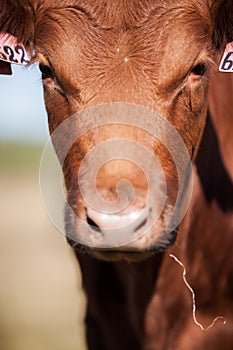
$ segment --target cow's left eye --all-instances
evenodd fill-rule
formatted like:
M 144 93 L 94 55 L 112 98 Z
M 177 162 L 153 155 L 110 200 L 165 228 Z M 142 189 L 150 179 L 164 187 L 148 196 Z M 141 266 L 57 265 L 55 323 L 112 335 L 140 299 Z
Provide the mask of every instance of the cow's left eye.
M 203 63 L 201 63 L 197 65 L 191 70 L 191 74 L 198 76 L 203 76 L 205 74 L 206 70 L 206 65 Z
M 42 74 L 42 79 L 44 80 L 48 78 L 53 78 L 54 76 L 52 71 L 50 67 L 41 63 L 39 64 L 39 68 Z

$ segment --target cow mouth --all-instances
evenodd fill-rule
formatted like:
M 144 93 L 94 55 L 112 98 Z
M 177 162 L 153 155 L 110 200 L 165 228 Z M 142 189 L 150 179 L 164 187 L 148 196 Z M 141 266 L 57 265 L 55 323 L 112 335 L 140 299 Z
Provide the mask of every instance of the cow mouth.
M 92 256 L 97 259 L 110 262 L 119 261 L 126 261 L 136 263 L 162 253 L 170 246 L 173 245 L 176 240 L 177 235 L 178 231 L 178 227 L 173 231 L 168 235 L 167 234 L 166 239 L 162 239 L 153 246 L 151 246 L 145 249 L 137 250 L 129 249 L 128 247 L 124 247 L 124 249 L 103 248 L 99 248 L 89 247 L 76 242 L 71 239 L 67 236 L 67 240 L 71 246 L 79 254 L 87 254 Z
M 166 233 L 166 225 L 169 219 L 170 208 L 166 208 L 156 223 L 152 226 L 153 218 L 153 212 L 151 208 L 148 215 L 145 216 L 145 212 L 143 213 L 145 217 L 142 216 L 143 220 L 142 219 L 138 225 L 135 225 L 133 233 L 134 237 L 131 241 L 127 241 L 126 244 L 112 244 L 113 240 L 105 241 L 105 246 L 101 240 L 104 234 L 105 234 L 98 224 L 91 217 L 86 214 L 85 220 L 85 224 L 81 227 L 77 224 L 76 215 L 71 215 L 69 207 L 66 211 L 66 232 L 68 241 L 73 248 L 78 251 L 90 254 L 98 259 L 110 261 L 126 260 L 131 261 L 139 261 L 147 258 L 155 254 L 161 253 L 168 247 L 173 244 L 176 238 L 177 229 Z M 107 229 L 107 235 L 109 232 Z
M 106 261 L 118 261 L 139 262 L 143 260 L 147 259 L 155 255 L 157 255 L 163 253 L 169 246 L 173 245 L 176 240 L 178 229 L 178 227 L 176 230 L 172 231 L 169 237 L 166 241 L 162 240 L 161 241 L 156 243 L 156 245 L 149 248 L 145 250 L 137 251 L 129 250 L 128 251 L 126 247 L 125 250 L 97 249 L 92 250 L 94 251 L 89 251 L 90 255 L 91 254 L 98 259 L 100 259 Z

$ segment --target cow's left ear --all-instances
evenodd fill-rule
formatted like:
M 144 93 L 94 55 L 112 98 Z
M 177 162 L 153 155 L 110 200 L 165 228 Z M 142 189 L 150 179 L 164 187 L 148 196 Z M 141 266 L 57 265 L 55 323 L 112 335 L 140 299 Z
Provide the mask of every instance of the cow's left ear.
M 228 42 L 232 42 L 233 40 L 233 0 L 213 0 L 211 11 L 212 12 L 213 28 L 213 43 L 216 49 L 220 49 L 225 47 Z

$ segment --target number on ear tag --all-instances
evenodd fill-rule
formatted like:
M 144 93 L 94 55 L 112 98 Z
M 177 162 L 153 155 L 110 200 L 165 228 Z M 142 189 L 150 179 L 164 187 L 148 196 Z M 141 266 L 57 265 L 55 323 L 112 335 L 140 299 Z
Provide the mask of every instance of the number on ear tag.
M 8 62 L 12 64 L 17 64 L 24 65 L 28 64 L 30 60 L 25 48 L 23 44 L 22 43 L 18 43 L 17 38 L 9 34 L 5 33 L 4 34 L 0 34 L 0 60 Z
M 233 42 L 231 42 L 227 44 L 219 67 L 219 71 L 222 72 L 229 72 L 233 73 Z

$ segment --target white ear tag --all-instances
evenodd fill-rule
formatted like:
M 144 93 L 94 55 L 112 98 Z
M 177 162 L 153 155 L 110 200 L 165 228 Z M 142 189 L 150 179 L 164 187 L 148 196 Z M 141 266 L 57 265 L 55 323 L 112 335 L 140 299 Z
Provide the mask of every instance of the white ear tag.
M 220 72 L 228 72 L 233 73 L 233 42 L 231 42 L 227 44 L 225 50 L 220 64 L 219 69 Z
M 23 44 L 22 43 L 18 43 L 17 38 L 11 35 L 6 33 L 2 33 L 1 35 L 0 33 L 0 60 L 8 62 L 12 64 L 16 64 L 25 65 L 29 63 L 30 59 Z

